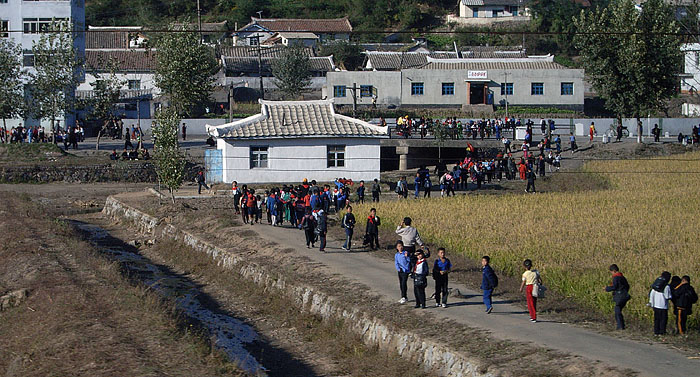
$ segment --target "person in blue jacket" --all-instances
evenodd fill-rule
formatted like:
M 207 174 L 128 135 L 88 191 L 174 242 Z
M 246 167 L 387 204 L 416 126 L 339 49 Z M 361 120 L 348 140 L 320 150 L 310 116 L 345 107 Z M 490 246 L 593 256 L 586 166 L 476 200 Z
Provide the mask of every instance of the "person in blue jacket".
M 490 256 L 483 256 L 481 261 L 482 267 L 482 282 L 480 287 L 483 291 L 483 301 L 486 307 L 486 313 L 490 314 L 493 310 L 492 301 L 492 294 L 498 283 L 496 275 L 490 265 Z
M 407 302 L 407 282 L 409 275 L 411 271 L 410 266 L 410 259 L 408 251 L 404 249 L 404 245 L 403 241 L 399 240 L 396 244 L 395 263 L 395 267 L 398 274 L 401 296 L 399 303 L 403 304 Z

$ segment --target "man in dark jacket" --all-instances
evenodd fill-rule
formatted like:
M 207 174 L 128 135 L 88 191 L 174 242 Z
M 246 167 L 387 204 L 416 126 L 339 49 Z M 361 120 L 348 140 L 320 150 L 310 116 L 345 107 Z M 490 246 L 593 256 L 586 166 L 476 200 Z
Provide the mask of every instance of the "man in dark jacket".
M 630 297 L 629 294 L 629 285 L 625 277 L 619 271 L 617 264 L 613 264 L 608 268 L 612 276 L 612 284 L 605 287 L 605 292 L 613 292 L 613 300 L 615 303 L 615 315 L 617 330 L 625 330 L 625 325 L 622 311 Z
M 482 267 L 482 282 L 480 287 L 483 291 L 483 301 L 486 307 L 486 313 L 490 314 L 493 308 L 492 303 L 492 294 L 497 285 L 497 278 L 495 273 L 490 265 L 490 256 L 483 256 L 481 261 Z
M 376 208 L 371 208 L 370 213 L 367 219 L 366 228 L 366 232 L 369 242 L 369 246 L 372 250 L 376 250 L 379 246 L 378 235 L 378 228 L 381 224 L 380 219 L 376 214 Z
M 690 284 L 690 277 L 686 275 L 681 278 L 681 282 L 678 286 L 673 287 L 672 294 L 676 306 L 677 316 L 677 329 L 679 334 L 687 334 L 687 328 L 686 324 L 688 315 L 692 314 L 692 305 L 698 301 L 698 297 L 694 289 Z
M 352 213 L 352 207 L 348 204 L 346 213 L 342 219 L 342 226 L 345 230 L 346 236 L 346 240 L 342 247 L 343 250 L 349 251 L 351 248 L 352 239 L 354 228 L 356 221 L 355 217 Z
M 536 175 L 532 170 L 531 168 L 528 168 L 526 175 L 527 181 L 527 186 L 525 191 L 530 193 L 530 188 L 532 188 L 532 193 L 536 192 L 535 185 Z

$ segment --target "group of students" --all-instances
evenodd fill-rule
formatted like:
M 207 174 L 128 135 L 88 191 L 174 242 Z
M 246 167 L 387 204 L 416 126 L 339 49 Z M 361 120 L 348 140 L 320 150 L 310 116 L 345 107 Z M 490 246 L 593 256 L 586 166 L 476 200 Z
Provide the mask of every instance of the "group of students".
M 356 220 L 349 204 L 350 187 L 354 184 L 351 179 L 339 178 L 335 180 L 335 188 L 331 189 L 330 185 L 319 186 L 315 180 L 309 181 L 305 178 L 301 185 L 295 186 L 284 185 L 280 188 L 276 187 L 266 191 L 263 196 L 255 194 L 255 190 L 244 185 L 239 188 L 237 182 L 233 182 L 234 207 L 237 214 L 241 214 L 243 222 L 251 225 L 261 221 L 264 212 L 267 216 L 268 224 L 274 226 L 282 226 L 286 220 L 291 226 L 305 231 L 307 248 L 316 248 L 315 243 L 320 242 L 319 251 L 325 251 L 328 226 L 327 216 L 330 211 L 337 213 L 345 212 L 341 222 L 346 234 L 346 241 L 342 248 L 349 251 L 352 247 L 352 241 Z M 373 208 L 367 219 L 366 230 L 363 243 L 373 249 L 378 248 L 378 228 L 380 220 Z M 356 191 L 358 198 L 358 202 L 363 203 L 365 196 L 365 181 L 360 181 Z M 371 189 L 373 201 L 379 201 L 379 194 L 381 190 L 377 179 L 375 179 Z

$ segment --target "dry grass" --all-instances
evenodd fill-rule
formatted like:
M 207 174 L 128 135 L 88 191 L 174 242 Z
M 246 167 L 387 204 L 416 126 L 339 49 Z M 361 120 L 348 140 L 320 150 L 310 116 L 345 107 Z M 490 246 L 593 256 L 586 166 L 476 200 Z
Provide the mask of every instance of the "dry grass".
M 89 245 L 78 239 L 70 228 L 62 222 L 47 219 L 42 210 L 28 201 L 28 196 L 16 197 L 8 193 L 0 206 L 0 233 L 6 235 L 0 248 L 0 292 L 21 288 L 29 288 L 31 293 L 27 301 L 15 308 L 0 313 L 0 370 L 8 376 L 82 375 L 99 376 L 148 376 L 171 375 L 176 376 L 241 375 L 238 370 L 210 348 L 208 342 L 177 318 L 172 307 L 141 287 L 133 286 L 121 275 L 118 266 L 98 256 Z
M 593 175 L 575 174 L 570 178 L 586 181 L 590 179 L 609 181 L 608 190 L 555 192 L 534 195 L 512 194 L 498 196 L 488 195 L 459 196 L 454 198 L 413 201 L 383 202 L 376 205 L 385 227 L 395 226 L 404 216 L 411 216 L 423 236 L 436 245 L 448 247 L 448 251 L 476 259 L 485 254 L 491 255 L 493 264 L 511 276 L 520 275 L 522 259 L 530 258 L 541 272 L 548 285 L 564 297 L 571 298 L 586 308 L 593 308 L 606 314 L 612 311 L 611 295 L 602 289 L 611 280 L 606 267 L 616 262 L 630 282 L 632 299 L 625 311 L 633 317 L 647 323 L 653 314 L 645 305 L 650 284 L 664 269 L 678 275 L 687 274 L 697 279 L 700 273 L 700 239 L 696 236 L 700 220 L 697 214 L 700 210 L 700 177 L 698 164 L 699 152 L 677 156 L 652 160 L 630 160 L 587 163 L 583 169 Z M 366 213 L 370 205 L 356 207 L 356 213 Z M 699 321 L 693 317 L 692 324 L 697 325 Z

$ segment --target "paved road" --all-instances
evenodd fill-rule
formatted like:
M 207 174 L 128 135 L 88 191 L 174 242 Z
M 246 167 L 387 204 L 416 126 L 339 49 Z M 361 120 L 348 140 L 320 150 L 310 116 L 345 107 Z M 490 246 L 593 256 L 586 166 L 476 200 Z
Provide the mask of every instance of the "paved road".
M 498 338 L 534 344 L 562 351 L 589 359 L 603 362 L 614 366 L 633 369 L 643 376 L 700 376 L 700 360 L 689 359 L 684 355 L 661 344 L 651 344 L 615 338 L 548 319 L 546 315 L 538 316 L 539 323 L 531 323 L 525 309 L 496 300 L 493 314 L 487 315 L 484 311 L 480 292 L 468 289 L 463 285 L 451 283 L 451 287 L 458 288 L 468 299 L 451 298 L 447 309 L 432 307 L 428 309 L 439 317 L 450 319 L 463 324 L 488 330 Z M 349 279 L 368 285 L 385 301 L 395 303 L 400 298 L 396 273 L 392 262 L 364 252 L 348 253 L 341 250 L 339 242 L 329 242 L 326 253 L 321 253 L 316 249 L 306 249 L 303 232 L 288 228 L 277 228 L 272 232 L 266 225 L 250 226 L 263 238 L 286 246 L 303 245 L 295 248 L 297 252 L 325 265 L 330 273 L 338 273 Z M 432 281 L 426 291 L 431 293 Z M 429 300 L 428 305 L 435 305 Z M 407 305 L 414 305 L 410 301 Z

